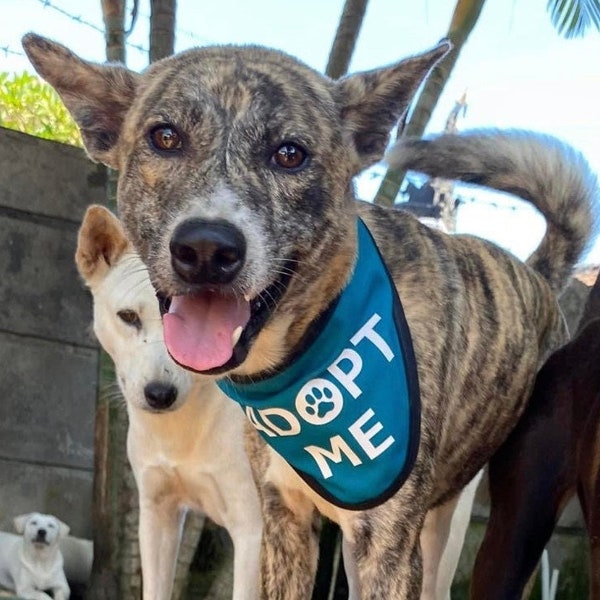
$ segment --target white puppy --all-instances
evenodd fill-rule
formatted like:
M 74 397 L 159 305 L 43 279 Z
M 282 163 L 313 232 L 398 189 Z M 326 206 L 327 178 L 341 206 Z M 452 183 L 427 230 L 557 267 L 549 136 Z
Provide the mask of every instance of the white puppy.
M 0 585 L 15 592 L 22 600 L 52 600 L 45 591 L 51 591 L 55 600 L 68 600 L 70 593 L 63 567 L 63 560 L 58 541 L 69 533 L 69 527 L 55 516 L 34 512 L 18 516 L 14 520 L 15 529 L 21 536 L 5 535 L 0 544 Z
M 259 596 L 259 557 L 262 529 L 259 500 L 243 445 L 244 416 L 239 407 L 225 397 L 211 380 L 194 376 L 180 368 L 169 357 L 163 343 L 161 318 L 156 298 L 144 267 L 127 242 L 119 221 L 106 209 L 96 205 L 88 210 L 79 233 L 76 261 L 80 273 L 92 292 L 94 303 L 94 330 L 100 342 L 114 361 L 119 385 L 126 400 L 129 419 L 128 454 L 139 492 L 140 514 L 139 534 L 142 564 L 144 600 L 170 600 L 183 517 L 187 508 L 202 512 L 227 529 L 234 543 L 234 600 L 252 600 Z

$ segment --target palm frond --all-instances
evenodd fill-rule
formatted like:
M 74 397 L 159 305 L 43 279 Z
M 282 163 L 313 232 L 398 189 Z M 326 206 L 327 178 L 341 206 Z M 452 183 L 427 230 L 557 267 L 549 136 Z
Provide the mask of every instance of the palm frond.
M 584 36 L 590 28 L 594 28 L 600 32 L 600 0 L 548 0 L 547 5 L 547 9 L 550 14 L 551 20 L 558 33 L 568 39 Z

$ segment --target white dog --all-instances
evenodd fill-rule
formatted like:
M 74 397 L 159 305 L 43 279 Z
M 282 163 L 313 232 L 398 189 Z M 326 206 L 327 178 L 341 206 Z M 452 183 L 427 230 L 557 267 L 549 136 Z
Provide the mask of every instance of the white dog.
M 144 600 L 170 600 L 183 517 L 187 508 L 202 512 L 229 531 L 234 546 L 234 600 L 253 600 L 259 596 L 259 559 L 262 525 L 259 500 L 243 445 L 244 416 L 239 407 L 227 399 L 211 380 L 193 376 L 179 367 L 169 358 L 163 343 L 161 319 L 157 301 L 144 267 L 127 242 L 119 221 L 109 211 L 98 206 L 89 209 L 80 230 L 76 258 L 78 269 L 92 293 L 94 302 L 94 330 L 100 342 L 114 361 L 119 385 L 126 400 L 129 419 L 127 450 L 139 492 L 140 514 L 139 535 L 142 564 Z
M 20 535 L 4 534 L 0 543 L 0 585 L 15 592 L 22 600 L 52 600 L 45 591 L 51 591 L 55 600 L 68 600 L 70 591 L 63 568 L 63 558 L 59 546 L 59 540 L 68 534 L 69 527 L 54 516 L 34 512 L 18 516 L 14 520 L 15 529 Z
M 259 596 L 259 555 L 262 524 L 258 497 L 242 442 L 245 417 L 237 405 L 225 398 L 213 382 L 179 368 L 169 357 L 163 343 L 161 319 L 156 298 L 145 268 L 129 244 L 117 218 L 102 206 L 92 206 L 87 211 L 80 230 L 76 260 L 79 271 L 92 293 L 94 301 L 94 332 L 114 361 L 119 384 L 126 399 L 129 418 L 128 453 L 138 487 L 140 499 L 140 539 L 145 600 L 168 600 L 171 593 L 183 511 L 187 507 L 203 512 L 228 530 L 234 543 L 234 600 L 253 599 Z M 422 538 L 425 572 L 422 600 L 446 600 L 463 543 L 477 479 L 463 491 L 455 511 L 430 512 Z M 360 598 L 353 565 L 346 560 L 351 599 Z

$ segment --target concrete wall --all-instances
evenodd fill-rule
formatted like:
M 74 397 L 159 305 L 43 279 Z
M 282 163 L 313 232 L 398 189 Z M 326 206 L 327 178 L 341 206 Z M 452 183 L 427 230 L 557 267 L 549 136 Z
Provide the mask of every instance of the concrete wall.
M 52 513 L 71 525 L 73 535 L 91 538 L 91 517 L 94 409 L 98 380 L 98 348 L 89 330 L 91 319 L 91 299 L 79 279 L 74 263 L 77 230 L 87 204 L 104 200 L 105 170 L 87 160 L 82 150 L 0 128 L 0 304 L 0 529 L 11 530 L 13 516 L 33 510 Z

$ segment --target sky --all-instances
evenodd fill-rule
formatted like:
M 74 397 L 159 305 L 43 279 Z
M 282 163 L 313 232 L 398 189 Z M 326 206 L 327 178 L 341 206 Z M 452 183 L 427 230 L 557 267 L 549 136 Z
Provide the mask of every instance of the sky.
M 426 132 L 430 134 L 442 131 L 448 114 L 459 97 L 467 90 L 468 104 L 466 115 L 458 121 L 461 130 L 483 127 L 525 128 L 558 136 L 582 152 L 596 172 L 600 172 L 600 33 L 591 30 L 583 39 L 565 40 L 552 27 L 545 0 L 487 0 L 478 23 L 462 52 Z M 344 0 L 178 0 L 176 51 L 195 46 L 228 43 L 254 43 L 284 50 L 319 70 L 324 70 Z M 20 36 L 31 30 L 60 41 L 85 58 L 102 62 L 104 54 L 100 0 L 0 0 L 0 71 L 33 71 L 20 47 Z M 446 34 L 456 0 L 370 0 L 350 68 L 350 72 L 383 66 L 429 48 Z M 544 232 L 544 221 L 531 207 L 511 197 L 460 188 L 458 193 L 464 201 L 458 211 L 457 230 L 489 238 L 524 258 L 535 248 Z M 140 0 L 139 19 L 128 40 L 127 65 L 141 71 L 147 64 L 149 0 Z M 378 188 L 382 165 L 357 180 L 357 193 L 369 201 Z M 584 259 L 585 263 L 600 264 L 600 241 Z

